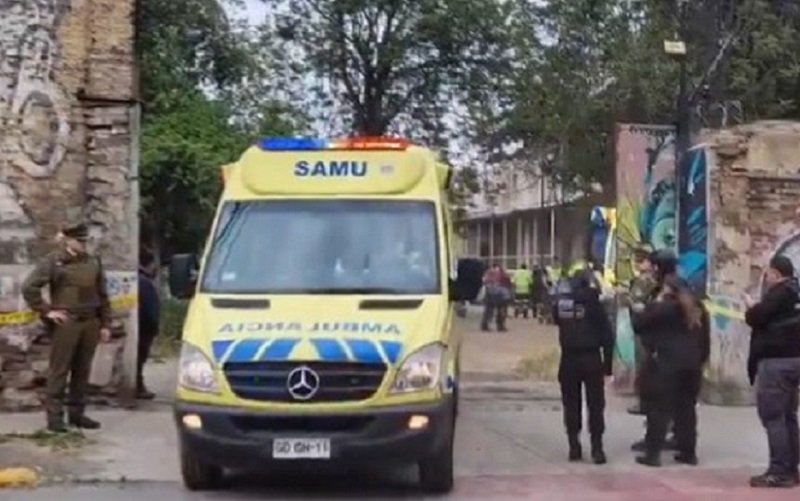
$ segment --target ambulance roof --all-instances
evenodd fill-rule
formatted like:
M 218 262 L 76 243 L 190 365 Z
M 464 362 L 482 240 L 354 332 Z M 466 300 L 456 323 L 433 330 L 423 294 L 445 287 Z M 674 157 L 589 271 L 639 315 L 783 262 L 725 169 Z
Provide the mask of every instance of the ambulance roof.
M 429 149 L 413 146 L 403 139 L 383 138 L 363 138 L 334 141 L 299 138 L 267 138 L 247 150 L 237 162 L 223 167 L 223 174 L 229 196 L 308 195 L 333 195 L 340 194 L 363 195 L 383 195 L 408 193 L 418 188 L 429 175 L 432 186 L 438 191 L 447 184 L 449 166 L 437 162 L 433 153 Z

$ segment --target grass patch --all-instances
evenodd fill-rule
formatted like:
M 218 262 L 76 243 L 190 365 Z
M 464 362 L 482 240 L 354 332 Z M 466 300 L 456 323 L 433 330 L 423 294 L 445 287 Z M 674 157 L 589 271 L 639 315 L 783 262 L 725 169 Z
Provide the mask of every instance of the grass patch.
M 556 381 L 557 378 L 560 355 L 559 350 L 555 349 L 550 351 L 536 355 L 532 357 L 522 359 L 514 369 L 514 373 L 525 379 L 544 381 Z
M 37 446 L 50 448 L 53 451 L 63 451 L 79 449 L 94 442 L 78 430 L 70 430 L 65 433 L 53 433 L 45 429 L 43 429 L 30 434 L 22 434 L 16 433 L 0 435 L 0 441 L 21 440 L 25 440 L 35 443 Z
M 188 308 L 188 302 L 167 297 L 162 300 L 161 305 L 160 331 L 154 342 L 151 353 L 151 357 L 154 362 L 162 362 L 177 357 L 180 351 L 182 331 Z
M 154 341 L 151 350 L 151 355 L 149 361 L 157 363 L 163 363 L 167 361 L 178 357 L 181 346 L 181 340 L 163 335 L 158 335 Z

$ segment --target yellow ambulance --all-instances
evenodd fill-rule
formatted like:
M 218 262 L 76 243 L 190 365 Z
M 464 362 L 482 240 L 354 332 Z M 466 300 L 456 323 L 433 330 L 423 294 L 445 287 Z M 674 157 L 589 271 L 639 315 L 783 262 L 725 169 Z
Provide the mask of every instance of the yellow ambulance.
M 459 385 L 459 338 L 451 329 L 454 302 L 473 300 L 481 286 L 483 264 L 472 260 L 455 261 L 451 253 L 451 226 L 446 194 L 452 171 L 432 151 L 395 138 L 358 138 L 335 141 L 300 138 L 269 138 L 248 149 L 238 161 L 223 168 L 224 189 L 203 256 L 179 255 L 171 258 L 170 287 L 173 296 L 192 300 L 184 326 L 175 411 L 180 440 L 181 466 L 185 485 L 191 490 L 217 488 L 226 469 L 262 470 L 281 463 L 374 463 L 419 464 L 421 486 L 430 491 L 447 492 L 453 486 L 453 444 Z

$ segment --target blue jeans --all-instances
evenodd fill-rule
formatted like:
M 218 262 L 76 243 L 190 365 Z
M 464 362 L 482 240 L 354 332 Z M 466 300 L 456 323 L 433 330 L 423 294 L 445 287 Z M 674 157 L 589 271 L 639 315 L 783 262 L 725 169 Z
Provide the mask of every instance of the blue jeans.
M 800 358 L 775 358 L 763 360 L 759 363 L 756 384 L 757 405 L 759 416 L 768 436 L 770 463 L 768 473 L 783 476 L 790 476 L 796 474 L 800 460 L 800 432 L 798 428 L 798 392 L 800 392 Z

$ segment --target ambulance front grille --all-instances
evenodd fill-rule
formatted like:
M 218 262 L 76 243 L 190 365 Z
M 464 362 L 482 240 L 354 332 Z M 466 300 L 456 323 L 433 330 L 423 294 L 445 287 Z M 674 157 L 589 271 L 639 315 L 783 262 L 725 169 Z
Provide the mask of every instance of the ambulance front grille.
M 223 371 L 232 390 L 239 398 L 261 401 L 291 403 L 345 402 L 365 400 L 373 396 L 381 385 L 386 373 L 386 365 L 381 363 L 372 364 L 345 362 L 282 362 L 265 361 L 261 362 L 229 362 L 223 365 Z M 296 398 L 290 391 L 289 377 L 292 372 L 300 368 L 308 369 L 318 376 L 318 387 L 309 398 L 310 390 L 304 386 L 300 388 L 295 388 L 295 394 L 302 398 Z M 295 372 L 294 382 L 296 386 L 299 379 L 299 372 Z M 313 386 L 313 375 L 305 381 Z

